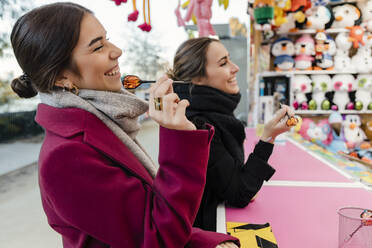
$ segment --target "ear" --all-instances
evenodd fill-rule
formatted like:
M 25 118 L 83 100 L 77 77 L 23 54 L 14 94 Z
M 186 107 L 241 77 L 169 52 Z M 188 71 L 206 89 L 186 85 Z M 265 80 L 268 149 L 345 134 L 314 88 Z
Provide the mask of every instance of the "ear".
M 203 85 L 205 80 L 204 77 L 197 76 L 197 77 L 191 79 L 193 80 L 191 80 L 193 84 L 198 85 Z
M 55 84 L 55 86 L 65 88 L 71 89 L 74 84 L 76 76 L 71 72 L 67 70 L 63 70 L 57 78 Z
M 61 88 L 66 88 L 66 84 L 65 84 L 63 79 L 57 79 L 54 85 Z

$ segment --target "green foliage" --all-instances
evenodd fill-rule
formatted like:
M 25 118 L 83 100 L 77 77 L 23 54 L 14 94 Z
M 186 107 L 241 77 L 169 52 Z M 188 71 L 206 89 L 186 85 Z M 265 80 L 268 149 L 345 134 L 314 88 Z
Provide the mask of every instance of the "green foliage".
M 19 17 L 29 9 L 31 8 L 31 1 L 13 0 L 0 0 L 0 18 L 3 22 L 4 19 L 9 24 L 10 24 L 14 23 L 17 18 Z M 4 57 L 4 53 L 10 46 L 10 41 L 9 39 L 11 30 L 9 29 L 7 30 L 1 30 L 0 33 L 0 57 Z
M 16 94 L 13 92 L 8 81 L 5 81 L 0 79 L 0 106 L 4 104 L 8 104 L 12 102 L 13 100 L 17 98 Z
M 43 129 L 36 123 L 34 119 L 37 111 L 28 111 L 26 112 L 6 113 L 0 114 L 0 142 L 8 141 L 14 139 L 19 138 L 30 137 L 34 136 L 43 132 Z

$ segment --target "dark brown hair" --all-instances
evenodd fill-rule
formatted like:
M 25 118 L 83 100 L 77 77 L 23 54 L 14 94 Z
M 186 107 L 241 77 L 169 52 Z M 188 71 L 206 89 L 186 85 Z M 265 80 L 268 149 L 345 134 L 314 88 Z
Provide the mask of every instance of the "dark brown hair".
M 24 73 L 21 77 L 14 79 L 11 84 L 12 89 L 21 97 L 27 98 L 35 96 L 38 91 L 43 92 L 51 92 L 57 77 L 64 69 L 68 68 L 79 75 L 78 71 L 72 60 L 71 56 L 72 52 L 78 41 L 80 33 L 80 25 L 84 15 L 87 13 L 92 14 L 91 11 L 77 4 L 67 2 L 50 4 L 32 10 L 18 19 L 13 28 L 11 35 L 11 42 L 14 53 L 19 65 L 22 69 Z
M 168 70 L 167 74 L 172 80 L 191 81 L 193 78 L 206 76 L 206 71 L 205 71 L 207 60 L 206 55 L 209 44 L 213 42 L 220 42 L 219 40 L 211 38 L 205 37 L 197 38 L 190 39 L 182 43 L 176 52 L 173 63 L 173 70 Z

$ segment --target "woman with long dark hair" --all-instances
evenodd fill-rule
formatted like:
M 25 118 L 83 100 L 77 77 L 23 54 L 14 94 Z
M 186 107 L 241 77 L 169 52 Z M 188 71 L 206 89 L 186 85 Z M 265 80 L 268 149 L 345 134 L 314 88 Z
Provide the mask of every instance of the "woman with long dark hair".
M 188 84 L 174 84 L 174 90 L 181 99 L 187 99 L 191 104 L 186 110 L 186 115 L 198 128 L 202 128 L 209 124 L 215 126 L 215 134 L 212 140 L 208 166 L 206 184 L 200 208 L 194 226 L 209 230 L 216 231 L 216 209 L 218 204 L 225 201 L 229 205 L 235 207 L 245 207 L 255 196 L 260 189 L 264 181 L 269 180 L 276 170 L 267 163 L 273 149 L 273 142 L 278 134 L 290 130 L 285 121 L 288 114 L 293 116 L 293 112 L 287 105 L 278 111 L 273 119 L 265 124 L 264 132 L 254 150 L 245 162 L 243 143 L 246 137 L 244 127 L 241 121 L 234 117 L 234 111 L 241 98 L 236 76 L 240 68 L 231 60 L 227 50 L 219 40 L 205 37 L 188 40 L 181 44 L 176 53 L 173 64 L 173 69 L 168 71 L 168 75 L 171 79 L 192 82 Z
M 132 247 L 237 247 L 238 241 L 230 236 L 192 228 L 203 190 L 210 143 L 214 130 L 210 125 L 198 131 L 194 124 L 187 120 L 185 113 L 188 101 L 179 99 L 172 89 L 172 81 L 165 76 L 159 79 L 151 88 L 149 105 L 121 87 L 118 59 L 123 52 L 108 40 L 105 29 L 90 10 L 74 3 L 55 3 L 34 9 L 18 19 L 11 32 L 11 43 L 18 62 L 24 74 L 12 81 L 12 88 L 19 96 L 28 98 L 40 93 L 41 103 L 38 107 L 36 120 L 45 130 L 45 137 L 39 158 L 39 182 L 43 207 L 51 227 L 62 235 L 63 247 L 113 247 L 117 248 Z M 136 118 L 147 111 L 160 126 L 159 170 L 137 141 L 136 136 L 140 128 Z

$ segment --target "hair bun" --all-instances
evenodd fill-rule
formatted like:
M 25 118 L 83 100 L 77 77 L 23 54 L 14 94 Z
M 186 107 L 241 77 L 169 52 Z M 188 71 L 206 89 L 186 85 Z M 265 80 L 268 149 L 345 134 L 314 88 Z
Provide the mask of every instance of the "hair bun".
M 37 91 L 32 85 L 31 79 L 27 74 L 23 74 L 23 75 L 19 77 L 14 79 L 11 84 L 11 86 L 13 90 L 19 97 L 24 98 L 30 98 L 36 96 L 38 92 Z

